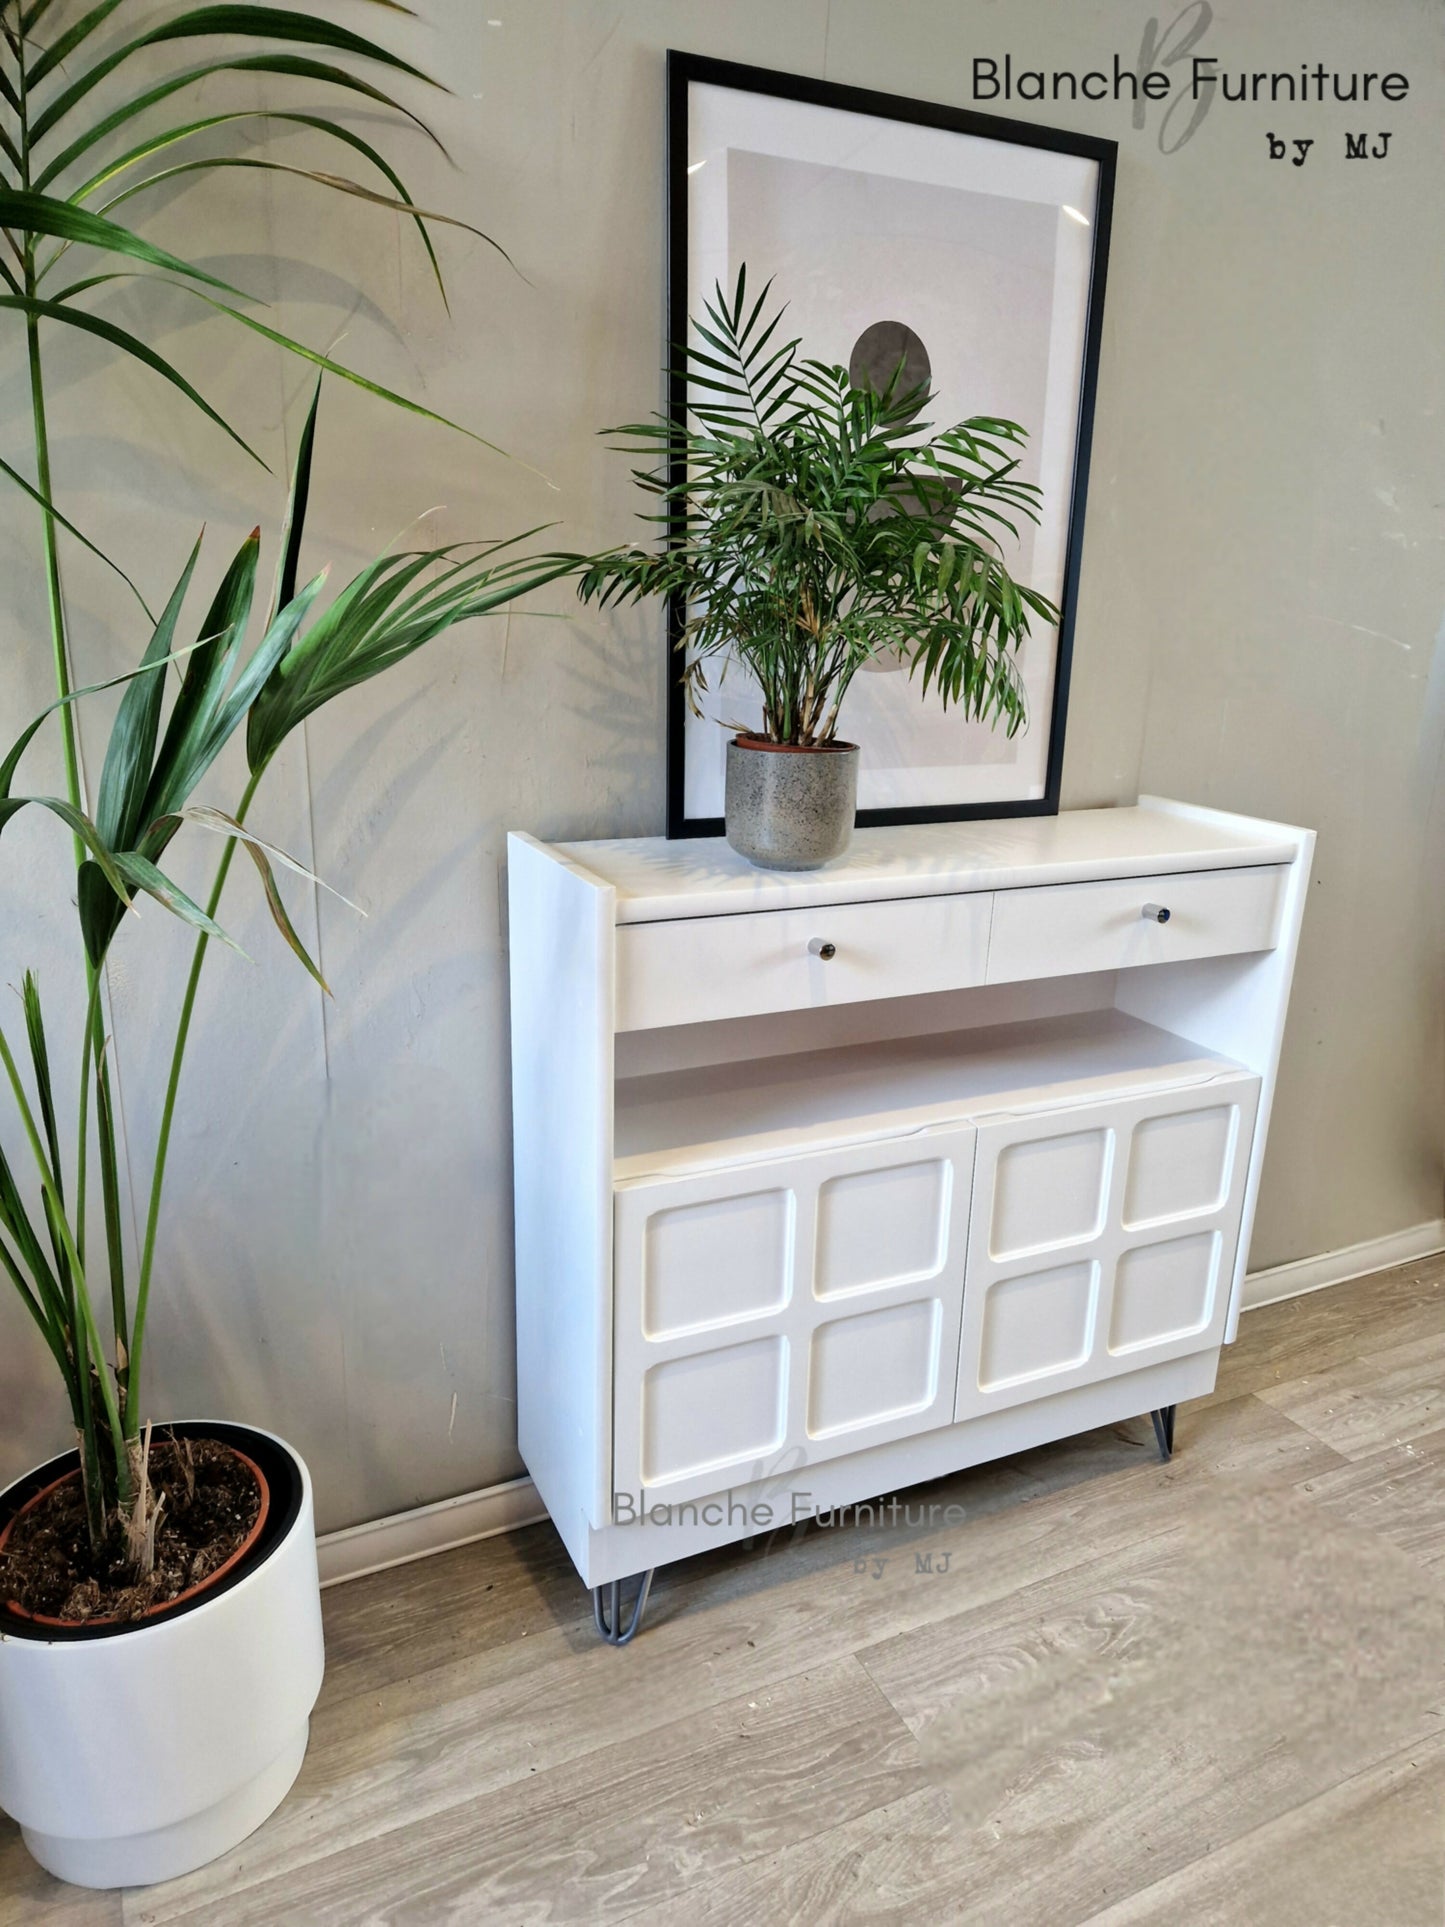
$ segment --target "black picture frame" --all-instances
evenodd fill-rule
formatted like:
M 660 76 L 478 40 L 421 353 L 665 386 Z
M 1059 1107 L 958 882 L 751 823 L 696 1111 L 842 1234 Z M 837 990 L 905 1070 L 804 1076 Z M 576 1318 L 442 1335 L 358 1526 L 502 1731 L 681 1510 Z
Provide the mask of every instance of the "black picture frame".
M 687 403 L 686 372 L 672 346 L 689 338 L 688 210 L 689 92 L 693 84 L 704 84 L 899 121 L 1063 154 L 1095 162 L 1099 170 L 1088 287 L 1077 433 L 1064 561 L 1044 795 L 1028 799 L 859 809 L 859 827 L 1058 814 L 1101 337 L 1117 150 L 1114 141 L 1017 120 L 669 49 L 666 68 L 667 101 L 666 296 L 668 359 L 667 409 L 674 421 L 684 418 Z M 675 600 L 667 615 L 667 837 L 672 838 L 722 836 L 723 816 L 688 816 L 685 791 L 686 695 L 674 666 L 685 613 Z M 670 478 L 675 486 L 685 479 L 675 461 Z

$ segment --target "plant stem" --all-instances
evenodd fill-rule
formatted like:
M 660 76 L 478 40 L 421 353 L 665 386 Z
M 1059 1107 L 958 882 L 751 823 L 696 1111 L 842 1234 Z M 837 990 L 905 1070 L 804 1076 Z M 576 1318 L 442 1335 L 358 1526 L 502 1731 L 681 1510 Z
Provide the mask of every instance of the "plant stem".
M 65 700 L 72 692 L 56 523 L 49 504 L 53 500 L 47 417 L 38 317 L 26 314 L 26 339 L 37 487 L 44 499 L 42 527 L 54 680 L 60 709 L 67 796 L 74 809 L 82 808 L 77 727 L 72 704 Z M 85 1316 L 77 1321 L 74 1303 L 69 1306 L 75 1375 L 73 1410 L 78 1432 L 91 1544 L 98 1544 L 103 1531 L 104 1513 L 99 1477 L 99 1456 L 92 1408 L 90 1350 L 94 1339 L 97 1377 L 106 1396 L 116 1450 L 118 1490 L 128 1489 L 123 1442 L 106 1379 L 80 1254 L 84 1241 L 85 1108 L 82 1100 L 78 1168 L 78 1241 L 72 1244 L 73 1294 Z M 16 6 L 16 50 L 21 187 L 28 190 L 31 184 L 28 109 L 28 64 L 24 42 L 24 6 Z M 20 254 L 24 295 L 34 300 L 37 284 L 34 238 L 27 236 Z M 87 958 L 88 1003 L 94 1005 L 97 979 L 95 970 Z M 76 835 L 72 845 L 77 872 L 85 859 L 84 842 Z M 63 1238 L 70 1240 L 67 1219 L 56 1205 Z M 87 1038 L 92 1025 L 87 1013 Z
M 42 512 L 45 564 L 55 683 L 58 698 L 65 699 L 71 692 L 68 650 L 58 552 L 57 529 L 50 507 L 52 488 L 46 408 L 37 315 L 26 314 L 26 338 L 38 490 L 48 504 Z M 29 65 L 24 44 L 24 7 L 17 7 L 17 105 L 21 189 L 31 188 L 28 82 Z M 67 704 L 61 711 L 67 791 L 72 807 L 81 808 L 77 731 L 71 707 Z M 22 249 L 24 294 L 33 301 L 37 294 L 35 237 L 26 235 Z M 75 839 L 76 867 L 84 860 L 83 844 Z
M 100 1156 L 108 1276 L 114 1344 L 113 1362 L 120 1410 L 124 1418 L 128 1397 L 128 1322 L 114 1130 L 114 1122 L 100 1002 L 101 972 L 87 959 L 88 996 L 84 1030 L 77 1127 L 75 1241 L 83 1265 L 86 1257 L 86 1218 L 90 1080 L 93 1067 L 96 1093 L 96 1127 Z M 92 1438 L 88 1378 L 85 1373 L 83 1328 L 75 1328 L 72 1306 L 72 1325 L 82 1354 L 81 1367 L 85 1407 L 84 1430 L 87 1439 Z
M 129 1336 L 117 1158 L 115 1143 L 115 1118 L 101 1015 L 98 1005 L 94 1017 L 94 1048 L 96 1095 L 96 1126 L 100 1157 L 103 1203 L 117 1383 L 123 1411 L 129 1402 Z
M 99 1450 L 91 1392 L 89 1348 L 85 1323 L 76 1319 L 74 1302 L 69 1307 L 78 1385 L 78 1408 L 76 1419 L 91 1546 L 98 1547 L 104 1534 L 104 1503 L 99 1470 Z M 93 1017 L 98 1006 L 99 976 L 87 957 L 88 998 L 83 1041 L 81 1084 L 78 1107 L 76 1223 L 75 1238 L 77 1255 L 83 1271 L 85 1260 L 86 1173 L 88 1126 L 88 1097 Z M 103 1358 L 98 1361 L 97 1370 L 104 1373 Z
M 55 521 L 47 506 L 42 512 L 45 564 L 55 688 L 60 700 L 71 695 L 71 683 Z M 50 502 L 51 478 L 46 411 L 37 317 L 27 315 L 26 332 L 38 490 Z M 73 808 L 82 808 L 77 737 L 73 706 L 67 702 L 60 711 L 67 793 Z M 25 269 L 27 293 L 34 295 L 34 257 L 27 248 Z M 74 840 L 77 869 L 86 855 L 80 838 Z
M 139 1394 L 141 1365 L 149 1295 L 164 1178 L 179 1083 L 199 981 L 210 939 L 204 932 L 197 937 L 177 1029 L 157 1143 L 132 1323 L 125 1425 L 128 1438 L 139 1437 L 141 1402 Z M 218 865 L 206 912 L 215 919 L 237 842 L 228 839 Z M 264 768 L 251 775 L 235 814 L 236 824 L 243 824 Z
M 98 998 L 98 976 L 87 955 L 86 965 L 88 984 L 87 1007 L 83 1031 L 82 1065 L 77 1110 L 77 1129 L 75 1231 L 77 1248 L 83 1264 L 86 1253 L 88 1124 L 88 1106 L 94 1030 L 93 1017 Z

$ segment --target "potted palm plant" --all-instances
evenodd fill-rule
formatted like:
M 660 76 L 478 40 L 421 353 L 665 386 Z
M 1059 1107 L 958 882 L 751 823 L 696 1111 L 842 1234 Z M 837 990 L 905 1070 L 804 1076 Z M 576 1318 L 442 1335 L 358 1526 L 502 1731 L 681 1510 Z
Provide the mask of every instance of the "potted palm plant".
M 315 113 L 282 115 L 364 157 L 388 189 L 191 142 L 256 114 L 250 107 L 164 121 L 155 110 L 200 76 L 265 73 L 362 94 L 373 108 L 398 103 L 335 56 L 417 75 L 400 57 L 324 18 L 286 9 L 224 4 L 146 16 L 139 32 L 128 0 L 70 9 L 63 0 L 0 0 L 0 324 L 14 317 L 32 396 L 32 473 L 0 460 L 0 473 L 40 507 L 57 697 L 0 759 L 0 832 L 27 805 L 48 810 L 71 834 L 74 861 L 56 867 L 56 888 L 77 904 L 78 1080 L 58 1076 L 57 1037 L 32 972 L 20 978 L 20 1024 L 0 1013 L 0 1269 L 48 1349 L 76 1446 L 0 1492 L 0 1800 L 43 1865 L 67 1880 L 108 1887 L 166 1879 L 229 1849 L 274 1809 L 298 1772 L 324 1664 L 310 1482 L 299 1455 L 261 1428 L 209 1422 L 153 1424 L 146 1402 L 147 1344 L 167 1156 L 199 981 L 212 942 L 230 942 L 217 917 L 233 854 L 247 852 L 284 942 L 322 983 L 286 911 L 276 870 L 301 868 L 248 824 L 252 802 L 282 747 L 304 718 L 447 631 L 560 574 L 561 562 L 524 559 L 511 543 L 383 554 L 328 599 L 324 572 L 299 580 L 320 383 L 301 433 L 272 591 L 257 621 L 260 530 L 243 541 L 197 618 L 188 605 L 200 562 L 198 541 L 158 617 L 146 611 L 144 651 L 124 685 L 93 798 L 80 785 L 75 709 L 106 685 L 74 686 L 61 577 L 61 538 L 101 551 L 58 507 L 51 475 L 44 340 L 77 329 L 179 388 L 217 425 L 241 439 L 166 358 L 91 305 L 113 272 L 55 275 L 73 249 L 101 250 L 120 269 L 184 287 L 281 347 L 418 414 L 426 412 L 252 317 L 218 281 L 115 219 L 114 207 L 180 172 L 267 166 L 399 211 L 415 223 L 440 280 L 424 213 L 371 142 Z M 192 928 L 196 945 L 177 1016 L 137 1268 L 128 1265 L 103 988 L 109 959 L 123 944 L 134 972 L 138 932 L 126 911 L 143 895 Z M 168 850 L 181 832 L 218 838 L 215 879 L 204 908 L 173 881 Z M 22 785 L 27 756 L 48 727 L 60 733 L 66 794 L 29 794 Z M 245 789 L 223 810 L 201 796 L 223 747 L 236 736 L 246 744 Z M 86 118 L 92 89 L 147 55 L 139 91 Z M 209 58 L 164 79 L 151 51 L 169 41 L 207 42 Z
M 917 419 L 931 397 L 905 382 L 903 363 L 881 389 L 852 382 L 846 370 L 803 356 L 799 340 L 778 340 L 783 310 L 769 311 L 770 284 L 749 306 L 744 265 L 730 298 L 719 284 L 684 355 L 690 401 L 685 419 L 661 416 L 614 430 L 626 451 L 651 458 L 633 472 L 669 537 L 663 551 L 626 547 L 584 560 L 578 595 L 608 603 L 662 595 L 675 603 L 683 675 L 695 714 L 713 664 L 740 666 L 762 694 L 762 729 L 728 728 L 725 829 L 731 846 L 759 867 L 815 869 L 847 848 L 855 815 L 859 749 L 838 736 L 853 677 L 878 658 L 893 655 L 919 677 L 920 692 L 1015 733 L 1027 720 L 1018 657 L 1033 616 L 1053 624 L 1059 613 L 1044 596 L 1013 581 L 999 550 L 1003 536 L 1017 536 L 1014 514 L 1037 520 L 1040 491 L 1017 474 L 1026 433 L 1012 422 L 978 417 L 935 433 Z

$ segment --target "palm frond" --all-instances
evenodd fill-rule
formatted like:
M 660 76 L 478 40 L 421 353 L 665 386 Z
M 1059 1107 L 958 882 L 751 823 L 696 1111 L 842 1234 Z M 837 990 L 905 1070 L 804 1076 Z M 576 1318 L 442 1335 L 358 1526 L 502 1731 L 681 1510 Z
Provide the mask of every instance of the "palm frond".
M 154 244 L 121 225 L 69 201 L 46 194 L 15 189 L 0 185 L 0 226 L 15 235 L 44 235 L 130 257 L 156 268 L 179 274 L 239 297 L 244 291 Z
M 57 127 L 89 93 L 119 67 L 148 48 L 170 42 L 206 38 L 259 38 L 272 43 L 291 42 L 343 53 L 382 65 L 432 86 L 438 85 L 423 71 L 374 41 L 318 16 L 288 9 L 238 4 L 218 4 L 185 9 L 103 55 L 50 102 L 31 123 L 31 138 L 38 143 Z M 86 35 L 112 11 L 119 0 L 103 0 L 87 18 Z
M 0 296 L 0 310 L 15 310 L 37 319 L 47 319 L 92 335 L 121 350 L 156 373 L 178 390 L 263 468 L 268 466 L 238 431 L 163 357 L 141 339 L 116 325 L 66 303 L 20 296 Z
M 250 710 L 247 732 L 247 758 L 253 773 L 266 768 L 289 733 L 324 704 L 374 678 L 457 624 L 491 612 L 575 570 L 575 557 L 516 557 L 501 553 L 513 544 L 489 544 L 479 555 L 457 559 L 449 550 L 405 553 L 379 559 L 355 576 L 277 662 Z M 440 570 L 436 580 L 417 589 L 420 578 L 435 565 Z
M 441 143 L 426 123 L 388 93 L 343 67 L 302 56 L 282 54 L 259 54 L 215 59 L 167 77 L 85 127 L 60 154 L 52 158 L 34 178 L 37 189 L 47 189 L 81 158 L 118 129 L 128 125 L 165 100 L 223 73 L 265 74 L 314 82 L 352 94 L 407 118 L 441 150 Z
M 74 539 L 112 570 L 131 591 L 147 617 L 154 620 L 143 596 L 131 577 L 106 553 L 57 508 L 55 504 L 6 461 L 0 458 L 0 469 L 8 478 L 61 526 Z

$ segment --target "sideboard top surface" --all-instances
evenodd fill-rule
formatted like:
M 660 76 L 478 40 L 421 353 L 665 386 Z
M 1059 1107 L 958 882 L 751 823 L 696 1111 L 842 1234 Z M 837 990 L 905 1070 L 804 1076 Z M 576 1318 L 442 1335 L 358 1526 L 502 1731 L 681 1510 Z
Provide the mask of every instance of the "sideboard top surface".
M 720 837 L 672 840 L 648 838 L 570 842 L 552 846 L 561 857 L 616 890 L 616 922 L 632 923 L 1166 873 L 1291 862 L 1299 855 L 1304 832 L 1278 824 L 1144 799 L 1138 806 L 1071 811 L 1049 816 L 914 825 L 858 830 L 845 856 L 813 872 L 766 872 L 753 867 Z

